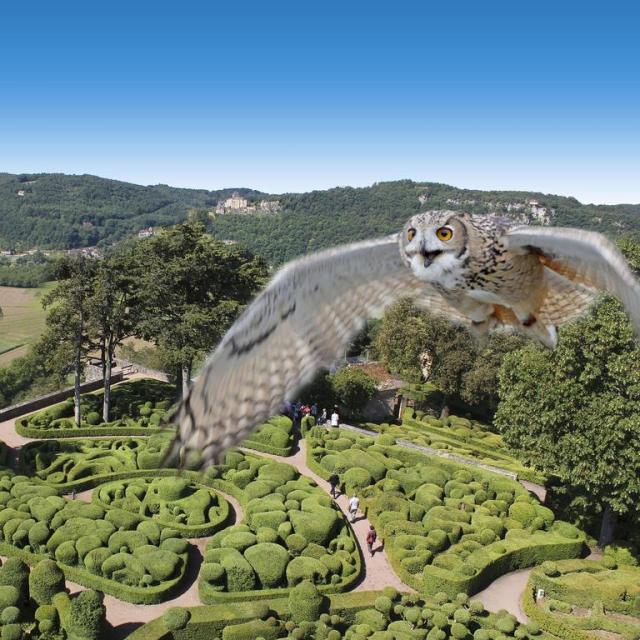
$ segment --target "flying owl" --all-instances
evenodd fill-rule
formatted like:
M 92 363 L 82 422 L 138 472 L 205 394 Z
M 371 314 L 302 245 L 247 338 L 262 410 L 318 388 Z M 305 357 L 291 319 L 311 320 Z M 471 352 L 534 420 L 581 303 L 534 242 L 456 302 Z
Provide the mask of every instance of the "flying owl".
M 556 327 L 576 318 L 591 304 L 599 290 L 611 292 L 623 302 L 635 326 L 640 333 L 640 287 L 619 251 L 601 234 L 572 229 L 519 226 L 497 218 L 450 211 L 430 211 L 413 216 L 398 235 L 341 246 L 299 259 L 285 265 L 230 329 L 208 360 L 175 416 L 179 429 L 168 457 L 175 459 L 195 451 L 204 467 L 217 461 L 223 451 L 241 442 L 253 428 L 280 410 L 284 401 L 312 380 L 316 371 L 335 362 L 367 320 L 401 297 L 410 297 L 430 311 L 468 325 L 478 336 L 500 327 L 518 330 L 551 348 L 557 343 Z

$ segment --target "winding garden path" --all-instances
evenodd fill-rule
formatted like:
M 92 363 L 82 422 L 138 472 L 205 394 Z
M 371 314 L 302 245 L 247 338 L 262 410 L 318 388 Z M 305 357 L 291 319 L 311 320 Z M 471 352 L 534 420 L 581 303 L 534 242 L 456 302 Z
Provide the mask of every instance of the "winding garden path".
M 189 562 L 185 578 L 177 596 L 158 605 L 138 605 L 124 602 L 108 595 L 103 598 L 107 613 L 107 619 L 112 628 L 108 632 L 108 638 L 115 640 L 125 639 L 136 627 L 160 616 L 167 608 L 175 606 L 189 607 L 201 605 L 198 593 L 198 576 L 208 538 L 189 539 Z M 366 536 L 370 522 L 361 514 L 351 526 L 363 553 L 363 573 L 355 588 L 356 591 L 379 590 L 386 586 L 393 586 L 401 591 L 414 591 L 402 582 L 391 568 L 380 541 L 375 545 L 373 558 L 367 553 Z M 503 575 L 473 597 L 479 600 L 490 610 L 506 609 L 522 622 L 526 622 L 527 618 L 521 608 L 520 602 L 531 568 Z M 285 457 L 248 450 L 251 454 L 266 457 L 291 465 L 304 475 L 311 478 L 328 493 L 330 489 L 328 482 L 319 476 L 308 467 L 306 459 L 306 441 L 300 440 L 291 456 Z M 15 419 L 0 422 L 0 437 L 10 448 L 10 465 L 16 461 L 21 447 L 35 440 L 17 434 L 15 430 Z M 233 497 L 220 492 L 229 502 L 233 508 L 235 523 L 243 519 L 243 510 Z M 520 482 L 543 502 L 546 494 L 544 487 L 525 481 Z M 348 520 L 348 496 L 341 494 L 335 501 Z M 90 501 L 93 489 L 76 493 L 76 499 Z M 68 581 L 67 586 L 71 594 L 83 590 L 84 586 Z M 126 378 L 151 377 L 143 374 L 134 374 Z
M 374 546 L 374 556 L 370 556 L 367 551 L 366 537 L 370 522 L 361 514 L 351 525 L 364 557 L 363 575 L 354 590 L 363 591 L 381 590 L 384 586 L 392 586 L 401 591 L 414 591 L 409 587 L 401 582 L 389 564 L 381 544 L 377 542 Z M 329 483 L 314 472 L 308 467 L 306 459 L 306 440 L 300 440 L 292 456 L 285 457 L 258 452 L 248 449 L 243 450 L 249 453 L 266 457 L 291 465 L 303 475 L 311 478 L 323 489 L 329 494 L 330 488 Z M 335 501 L 348 520 L 348 496 L 341 493 Z

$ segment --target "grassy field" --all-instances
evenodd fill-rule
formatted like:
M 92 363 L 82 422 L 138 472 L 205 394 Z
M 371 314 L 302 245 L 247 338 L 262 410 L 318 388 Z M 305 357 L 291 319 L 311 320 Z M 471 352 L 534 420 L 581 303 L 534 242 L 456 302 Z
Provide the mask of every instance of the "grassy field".
M 45 312 L 41 305 L 42 296 L 53 287 L 53 283 L 48 283 L 41 288 L 21 288 L 0 286 L 0 304 L 3 314 L 0 320 L 0 366 L 7 366 L 14 358 L 24 355 L 29 345 L 41 335 L 45 325 Z

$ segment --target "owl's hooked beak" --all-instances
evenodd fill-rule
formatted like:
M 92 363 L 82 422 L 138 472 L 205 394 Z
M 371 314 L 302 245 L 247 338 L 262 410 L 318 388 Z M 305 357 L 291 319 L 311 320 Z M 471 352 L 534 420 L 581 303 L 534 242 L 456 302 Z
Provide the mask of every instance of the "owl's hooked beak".
M 424 260 L 424 268 L 428 268 L 432 264 L 436 257 L 442 253 L 442 250 L 427 251 L 427 250 L 423 243 L 420 250 L 420 254 Z

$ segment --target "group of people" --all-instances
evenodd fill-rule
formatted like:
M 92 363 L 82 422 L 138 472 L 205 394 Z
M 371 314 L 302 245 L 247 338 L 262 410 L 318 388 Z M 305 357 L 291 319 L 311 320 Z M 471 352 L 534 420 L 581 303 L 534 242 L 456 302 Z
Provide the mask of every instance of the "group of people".
M 319 415 L 316 401 L 310 405 L 306 405 L 299 401 L 294 402 L 289 402 L 285 403 L 284 411 L 295 423 L 306 416 L 312 416 L 317 425 L 323 425 L 329 422 L 332 427 L 339 427 L 340 423 L 339 407 L 335 406 L 329 418 L 326 407 Z
M 359 507 L 359 498 L 354 492 L 348 502 L 348 509 L 352 525 L 356 521 Z M 374 555 L 373 545 L 377 538 L 377 534 L 373 525 L 371 524 L 367 532 L 366 541 L 367 547 L 371 557 Z M 329 480 L 331 496 L 335 499 L 338 497 L 337 490 L 340 481 L 339 476 L 335 472 L 330 476 Z

